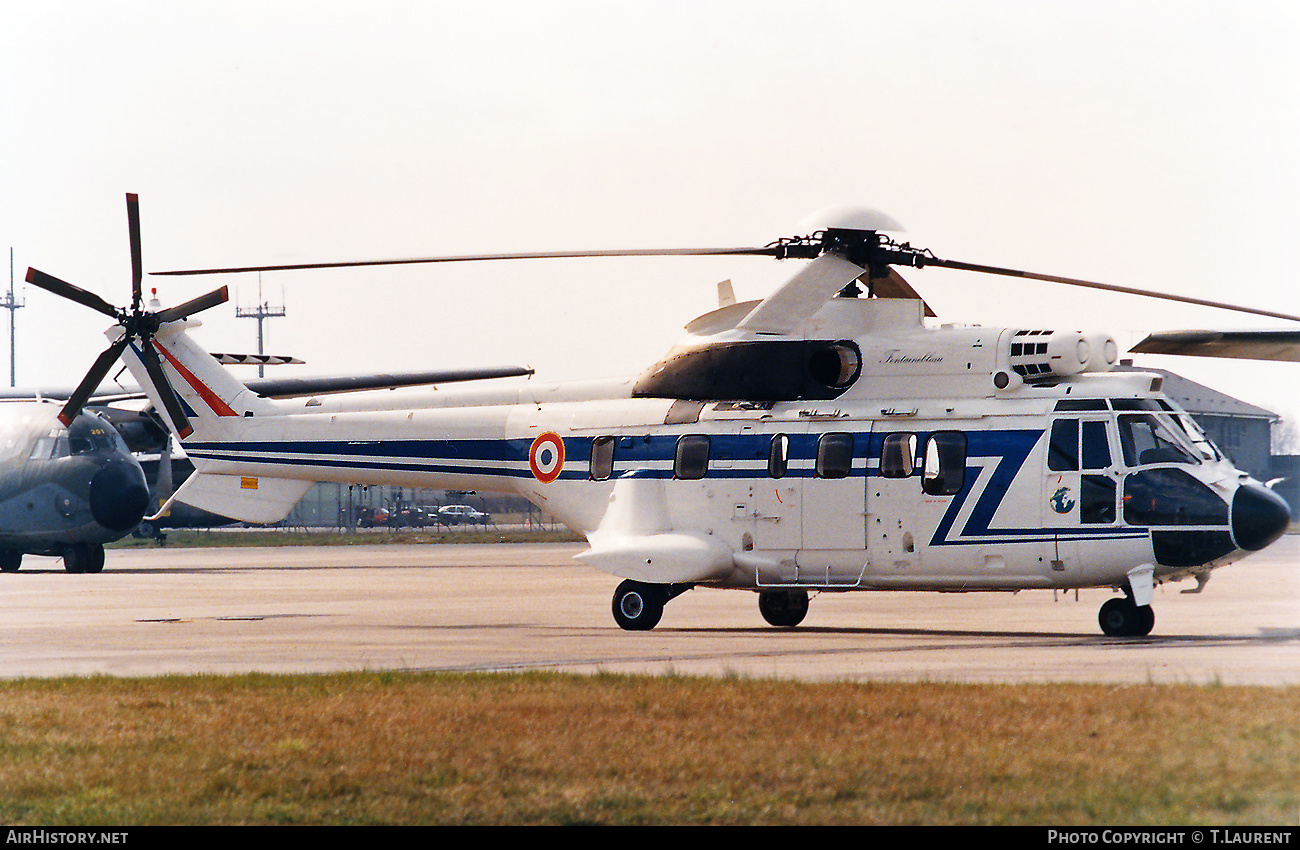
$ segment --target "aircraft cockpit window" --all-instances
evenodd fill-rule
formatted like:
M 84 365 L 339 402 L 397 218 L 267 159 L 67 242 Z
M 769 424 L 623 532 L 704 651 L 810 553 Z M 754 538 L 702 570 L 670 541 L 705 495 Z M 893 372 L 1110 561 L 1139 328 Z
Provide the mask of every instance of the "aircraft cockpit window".
M 778 434 L 773 436 L 769 450 L 768 469 L 769 476 L 774 479 L 778 479 L 784 477 L 788 470 L 789 450 L 789 437 L 784 434 Z
M 886 435 L 882 444 L 880 464 L 880 476 L 890 478 L 908 478 L 914 473 L 917 442 L 916 434 L 899 432 Z
M 1170 429 L 1153 414 L 1132 414 L 1118 416 L 1121 447 L 1126 465 L 1132 467 L 1161 463 L 1196 464 L 1197 460 Z
M 83 454 L 98 451 L 112 451 L 118 448 L 120 438 L 112 427 L 97 417 L 79 417 L 73 421 L 67 432 L 69 446 L 72 455 Z
M 1062 399 L 1056 403 L 1054 408 L 1056 412 L 1067 411 L 1104 411 L 1108 409 L 1106 401 L 1102 399 Z
M 1205 434 L 1190 416 L 1184 413 L 1173 413 L 1172 417 L 1182 430 L 1198 453 L 1207 461 L 1223 460 L 1223 455 L 1209 438 Z
M 1052 471 L 1077 471 L 1079 467 L 1078 438 L 1079 430 L 1079 421 L 1074 419 L 1060 419 L 1053 422 L 1050 436 L 1048 454 L 1048 469 Z
M 947 431 L 933 433 L 926 442 L 922 483 L 922 488 L 925 493 L 931 495 L 953 495 L 959 492 L 964 485 L 965 469 L 967 454 L 967 443 L 965 435 L 960 432 Z
M 816 462 L 816 477 L 828 479 L 845 478 L 850 474 L 853 454 L 853 435 L 848 433 L 827 433 L 819 437 Z
M 1112 454 L 1107 432 L 1106 422 L 1101 421 L 1083 421 L 1082 426 L 1082 469 L 1095 470 L 1106 469 L 1112 466 Z
M 612 476 L 614 456 L 614 438 L 610 436 L 601 436 L 594 439 L 592 445 L 590 463 L 590 476 L 592 480 L 606 480 Z
M 708 436 L 700 435 L 685 435 L 678 440 L 674 465 L 674 476 L 679 479 L 691 480 L 703 478 L 707 472 L 708 468 L 710 448 L 710 440 Z

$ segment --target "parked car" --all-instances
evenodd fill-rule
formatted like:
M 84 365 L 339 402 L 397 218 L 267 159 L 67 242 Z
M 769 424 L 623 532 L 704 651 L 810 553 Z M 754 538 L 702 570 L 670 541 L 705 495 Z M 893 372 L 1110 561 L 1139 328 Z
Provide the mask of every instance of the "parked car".
M 383 508 L 374 508 L 364 506 L 356 508 L 356 524 L 360 527 L 379 527 L 387 525 L 389 521 L 389 513 L 387 509 Z
M 438 509 L 438 517 L 440 522 L 449 526 L 454 526 L 462 523 L 469 524 L 487 524 L 491 519 L 490 515 L 480 511 L 468 505 L 447 505 Z
M 405 506 L 407 507 L 396 508 L 389 512 L 389 526 L 393 528 L 422 528 L 429 524 L 437 522 L 431 510 L 416 506 Z

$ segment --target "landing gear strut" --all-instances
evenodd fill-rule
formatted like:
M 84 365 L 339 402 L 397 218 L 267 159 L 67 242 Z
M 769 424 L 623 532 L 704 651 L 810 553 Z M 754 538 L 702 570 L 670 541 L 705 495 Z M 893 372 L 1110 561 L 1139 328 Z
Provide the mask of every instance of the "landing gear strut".
M 693 586 L 688 584 L 650 584 L 626 579 L 619 585 L 614 594 L 612 602 L 612 612 L 615 620 L 622 629 L 634 631 L 644 631 L 652 629 L 657 625 L 662 615 L 665 604 Z
M 771 625 L 778 627 L 793 627 L 798 625 L 808 613 L 809 599 L 807 592 L 802 590 L 772 590 L 759 592 L 759 609 L 764 619 Z
M 1110 599 L 1102 605 L 1099 614 L 1099 623 L 1104 634 L 1114 637 L 1136 637 L 1149 635 L 1154 625 L 1154 613 L 1151 605 L 1137 606 L 1130 597 Z

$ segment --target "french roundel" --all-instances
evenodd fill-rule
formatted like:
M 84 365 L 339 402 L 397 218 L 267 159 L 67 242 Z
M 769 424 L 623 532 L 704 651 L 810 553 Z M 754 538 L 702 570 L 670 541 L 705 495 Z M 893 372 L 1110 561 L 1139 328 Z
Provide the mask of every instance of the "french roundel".
M 558 477 L 563 467 L 565 454 L 563 440 L 553 432 L 548 432 L 538 436 L 533 442 L 529 451 L 529 465 L 533 476 L 542 483 L 550 483 Z

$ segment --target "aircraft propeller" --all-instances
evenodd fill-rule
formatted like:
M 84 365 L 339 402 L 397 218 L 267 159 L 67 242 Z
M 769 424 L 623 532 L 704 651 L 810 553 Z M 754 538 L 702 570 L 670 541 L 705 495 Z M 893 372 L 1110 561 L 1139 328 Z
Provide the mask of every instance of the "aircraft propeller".
M 100 354 L 60 412 L 59 419 L 65 426 L 70 424 L 128 346 L 137 340 L 141 343 L 138 349 L 142 360 L 160 394 L 167 415 L 182 438 L 192 432 L 192 427 L 175 393 L 165 375 L 153 339 L 161 325 L 181 319 L 228 301 L 228 290 L 225 286 L 177 306 L 155 311 L 144 309 L 141 287 L 143 273 L 142 268 L 138 195 L 126 194 L 132 268 L 132 298 L 130 307 L 118 309 L 94 293 L 30 267 L 25 278 L 28 283 L 83 305 L 114 319 L 123 330 L 122 335 Z
M 779 259 L 795 258 L 814 259 L 830 252 L 868 270 L 862 277 L 871 294 L 887 294 L 892 297 L 916 297 L 914 292 L 890 267 L 895 266 L 923 268 L 928 266 L 1013 277 L 1147 297 L 1300 322 L 1300 316 L 1194 297 L 1008 268 L 942 259 L 930 252 L 897 242 L 872 228 L 893 229 L 874 222 L 888 221 L 873 211 L 863 210 L 853 213 L 867 225 L 828 227 L 807 236 L 784 238 L 760 247 L 643 249 L 505 253 L 215 268 L 164 271 L 153 274 L 174 276 L 419 264 L 484 261 L 596 257 L 695 256 L 767 256 Z

